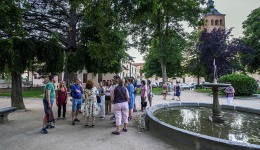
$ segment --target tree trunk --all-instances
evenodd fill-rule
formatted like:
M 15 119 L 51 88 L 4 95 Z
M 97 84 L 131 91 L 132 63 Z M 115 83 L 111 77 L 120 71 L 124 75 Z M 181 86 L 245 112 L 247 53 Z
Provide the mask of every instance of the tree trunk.
M 23 101 L 22 92 L 22 81 L 21 74 L 17 74 L 16 72 L 11 72 L 12 78 L 12 86 L 11 101 L 11 105 L 12 107 L 16 107 L 18 109 L 25 109 L 25 106 Z
M 161 64 L 162 72 L 163 82 L 167 82 L 167 74 L 166 70 L 167 64 L 165 60 L 163 59 L 161 60 Z
M 158 26 L 159 38 L 160 52 L 161 50 L 164 54 L 164 49 L 162 43 L 161 27 L 160 16 L 161 18 L 160 13 L 161 15 L 160 9 L 157 10 L 158 14 Z M 162 57 L 160 61 L 161 61 L 161 66 L 162 72 L 163 82 L 167 82 L 167 78 L 166 65 L 167 65 L 166 61 L 164 57 Z
M 68 39 L 68 44 L 70 47 L 69 52 L 66 52 L 65 66 L 64 71 L 64 81 L 66 82 L 66 86 L 68 90 L 69 92 L 70 90 L 70 83 L 73 79 L 73 74 L 69 74 L 67 71 L 67 64 L 68 58 L 70 54 L 70 52 L 74 52 L 77 48 L 76 37 L 76 24 L 77 18 L 76 13 L 76 9 L 72 8 L 71 8 L 69 12 L 70 12 L 69 23 L 70 28 L 69 26 Z
M 70 83 L 73 79 L 73 74 L 69 74 L 67 70 L 67 64 L 68 58 L 70 54 L 70 52 L 67 52 L 66 55 L 65 63 L 64 74 L 64 81 L 65 81 L 68 92 L 70 91 Z

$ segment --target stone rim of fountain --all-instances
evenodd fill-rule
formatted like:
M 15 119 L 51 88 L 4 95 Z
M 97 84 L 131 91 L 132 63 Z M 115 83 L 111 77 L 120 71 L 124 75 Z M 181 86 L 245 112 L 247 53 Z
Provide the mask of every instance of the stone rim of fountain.
M 239 150 L 239 148 L 243 149 L 258 149 L 260 150 L 260 145 L 244 143 L 240 142 L 232 141 L 224 139 L 213 137 L 206 135 L 185 130 L 171 125 L 161 121 L 153 115 L 154 112 L 160 109 L 164 109 L 166 105 L 170 107 L 212 107 L 213 103 L 206 103 L 186 102 L 176 102 L 174 103 L 161 104 L 153 106 L 148 109 L 147 108 L 146 124 L 149 130 L 151 131 L 152 126 L 150 125 L 152 120 L 153 121 L 157 123 L 157 124 L 162 125 L 162 129 L 164 129 L 163 127 L 166 127 L 186 135 L 184 136 L 190 136 L 197 137 L 195 141 L 191 142 L 193 143 L 197 146 L 198 142 L 202 140 L 217 143 L 218 146 L 222 147 L 222 148 L 217 148 L 216 145 L 212 146 L 216 149 L 223 149 L 223 147 L 223 145 L 230 146 L 234 147 L 232 148 L 225 148 L 228 149 L 235 149 Z M 260 115 L 260 109 L 258 109 L 246 107 L 231 105 L 222 105 L 224 104 L 220 105 L 222 109 L 227 109 L 237 111 L 241 111 L 250 113 L 254 113 Z M 156 130 L 153 130 L 153 132 L 156 132 Z M 205 146 L 209 148 L 209 145 Z M 154 133 L 156 134 L 158 135 L 158 133 Z M 175 136 L 177 135 L 173 135 L 171 136 Z M 199 138 L 200 140 L 197 139 Z M 174 141 L 177 142 L 179 141 Z M 181 143 L 184 144 L 186 143 Z

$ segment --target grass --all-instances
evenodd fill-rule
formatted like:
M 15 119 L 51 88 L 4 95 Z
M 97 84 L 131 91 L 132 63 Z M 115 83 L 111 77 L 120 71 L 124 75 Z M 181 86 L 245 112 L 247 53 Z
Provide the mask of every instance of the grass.
M 195 90 L 203 93 L 210 93 L 208 94 L 213 95 L 211 89 L 197 89 Z M 234 96 L 237 98 L 249 98 L 258 97 L 258 95 L 253 95 L 249 96 Z M 224 96 L 226 95 L 221 92 L 219 92 L 219 96 L 222 97 L 226 97 Z M 260 94 L 260 90 L 258 90 L 256 94 Z
M 259 91 L 258 89 L 256 94 L 260 94 L 260 89 Z
M 153 88 L 152 93 L 157 94 L 161 94 L 162 92 L 162 88 Z M 140 94 L 141 88 L 138 88 L 137 94 Z M 167 90 L 170 91 L 170 89 Z
M 26 91 L 22 92 L 22 96 L 24 97 L 33 98 L 43 98 L 44 91 L 43 90 L 41 91 Z M 11 97 L 11 93 L 0 93 L 0 96 L 4 96 Z

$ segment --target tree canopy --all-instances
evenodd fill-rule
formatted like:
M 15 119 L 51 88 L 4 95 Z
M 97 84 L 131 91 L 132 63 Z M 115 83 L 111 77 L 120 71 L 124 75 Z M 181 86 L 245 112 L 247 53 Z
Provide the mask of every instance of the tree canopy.
M 258 8 L 254 10 L 249 15 L 246 21 L 243 22 L 243 26 L 244 32 L 243 32 L 245 36 L 243 39 L 246 45 L 251 47 L 256 50 L 256 51 L 252 65 L 248 67 L 248 71 L 252 73 L 255 72 L 259 71 L 260 65 L 260 29 L 260 19 L 259 21 L 260 15 L 260 8 Z
M 184 33 L 183 28 L 181 24 L 182 21 L 187 21 L 190 26 L 195 27 L 203 24 L 203 20 L 199 20 L 210 8 L 203 8 L 199 6 L 205 4 L 205 0 L 185 0 L 187 1 L 179 0 L 146 0 L 144 1 L 138 1 L 138 3 L 134 15 L 132 23 L 134 24 L 133 31 L 134 31 L 133 38 L 137 47 L 139 51 L 143 53 L 148 52 L 155 38 L 158 40 L 158 47 L 160 57 L 159 58 L 161 66 L 162 72 L 163 81 L 166 82 L 167 80 L 167 64 L 168 58 L 173 58 L 170 60 L 175 60 L 179 58 L 173 56 L 179 55 L 173 51 L 171 53 L 170 50 L 174 47 L 182 47 L 176 43 L 181 43 L 177 40 L 184 39 L 186 34 Z M 176 35 L 173 39 L 172 34 Z
M 199 39 L 198 46 L 198 51 L 199 65 L 202 65 L 205 80 L 211 82 L 213 81 L 213 61 L 215 58 L 215 62 L 217 66 L 217 74 L 216 78 L 238 71 L 247 71 L 244 69 L 251 65 L 253 59 L 252 59 L 255 52 L 255 50 L 250 47 L 244 45 L 243 41 L 240 39 L 228 39 L 230 38 L 231 30 L 233 29 L 225 30 L 212 30 L 211 32 L 207 32 L 207 29 L 204 29 Z

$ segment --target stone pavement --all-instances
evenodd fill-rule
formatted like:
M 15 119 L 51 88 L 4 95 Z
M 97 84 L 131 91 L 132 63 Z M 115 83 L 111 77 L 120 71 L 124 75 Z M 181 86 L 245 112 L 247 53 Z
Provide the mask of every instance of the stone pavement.
M 14 150 L 19 149 L 90 149 L 97 150 L 101 149 L 116 150 L 122 149 L 127 150 L 141 150 L 152 149 L 159 150 L 174 149 L 178 149 L 157 138 L 148 131 L 140 132 L 138 130 L 135 123 L 131 121 L 128 126 L 128 133 L 122 132 L 119 136 L 110 134 L 115 128 L 110 119 L 110 116 L 106 116 L 105 120 L 101 121 L 96 118 L 96 128 L 89 127 L 87 128 L 84 127 L 85 122 L 81 113 L 78 118 L 82 121 L 74 126 L 70 125 L 71 102 L 68 103 L 67 107 L 66 120 L 60 120 L 55 124 L 56 128 L 48 130 L 49 134 L 45 135 L 40 133 L 42 121 L 43 111 L 42 99 L 24 99 L 27 110 L 20 110 L 10 114 L 9 117 L 10 122 L 4 124 L 0 124 L 0 150 L 10 149 Z M 183 91 L 181 95 L 181 102 L 199 102 L 212 103 L 212 98 L 206 94 L 192 91 Z M 260 108 L 260 99 L 248 100 L 244 100 L 234 99 L 233 104 L 236 105 L 255 108 Z M 163 100 L 162 95 L 154 95 L 153 105 L 167 103 L 176 102 L 176 100 L 171 100 L 171 96 L 167 94 L 167 100 Z M 0 108 L 6 107 L 10 106 L 10 98 L 0 98 Z M 140 96 L 136 96 L 137 109 L 140 110 Z M 220 98 L 220 104 L 228 104 L 224 98 Z M 144 114 L 139 111 L 133 114 L 135 117 Z M 55 118 L 57 115 L 57 106 L 54 106 L 54 110 Z

